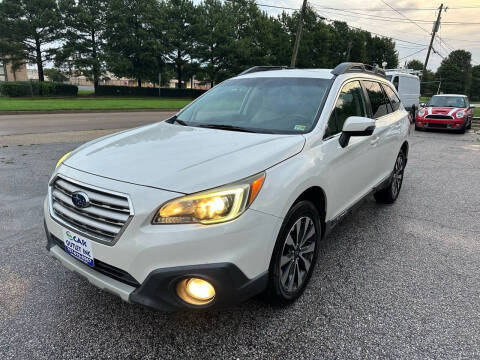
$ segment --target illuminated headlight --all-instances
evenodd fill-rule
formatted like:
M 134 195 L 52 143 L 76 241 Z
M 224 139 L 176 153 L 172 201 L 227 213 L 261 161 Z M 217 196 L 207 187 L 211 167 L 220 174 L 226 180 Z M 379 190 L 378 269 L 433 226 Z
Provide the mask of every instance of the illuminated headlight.
M 64 160 L 70 156 L 71 152 L 70 152 L 66 154 L 61 157 L 58 161 L 56 165 L 56 169 L 57 168 L 62 164 Z
M 463 118 L 465 116 L 465 112 L 463 111 L 459 111 L 456 113 L 456 117 L 459 118 Z
M 155 215 L 152 222 L 154 224 L 184 224 L 193 223 L 210 224 L 223 222 L 231 220 L 241 215 L 247 209 L 257 196 L 263 184 L 265 177 L 265 173 L 260 174 L 232 184 L 175 199 L 168 202 L 162 206 Z
M 425 114 L 426 110 L 424 109 L 420 109 L 418 112 L 418 116 L 421 117 L 423 117 Z

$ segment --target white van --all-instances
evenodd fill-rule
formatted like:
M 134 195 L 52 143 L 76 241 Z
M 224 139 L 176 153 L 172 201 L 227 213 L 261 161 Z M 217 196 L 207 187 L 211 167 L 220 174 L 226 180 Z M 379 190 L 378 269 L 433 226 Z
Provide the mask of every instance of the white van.
M 390 82 L 391 81 L 397 90 L 401 100 L 403 104 L 406 109 L 411 110 L 414 105 L 417 110 L 419 106 L 420 90 L 420 80 L 418 76 L 407 73 L 406 70 L 393 70 L 386 72 L 387 78 Z

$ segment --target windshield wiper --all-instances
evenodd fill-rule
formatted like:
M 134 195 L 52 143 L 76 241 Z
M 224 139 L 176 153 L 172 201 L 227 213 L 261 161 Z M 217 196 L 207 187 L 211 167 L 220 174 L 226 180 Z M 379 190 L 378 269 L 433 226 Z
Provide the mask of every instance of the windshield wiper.
M 247 132 L 252 133 L 258 133 L 255 130 L 237 126 L 221 124 L 201 124 L 197 127 L 216 129 L 231 131 Z
M 185 122 L 181 120 L 179 120 L 176 116 L 172 121 L 171 123 L 174 124 L 172 123 L 177 123 L 183 126 L 187 126 L 189 125 Z

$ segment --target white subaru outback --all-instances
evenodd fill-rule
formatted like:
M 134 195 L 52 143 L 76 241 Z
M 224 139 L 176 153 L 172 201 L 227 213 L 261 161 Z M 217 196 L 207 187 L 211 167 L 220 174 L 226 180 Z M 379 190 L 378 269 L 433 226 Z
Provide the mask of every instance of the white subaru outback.
M 272 303 L 285 304 L 292 302 L 302 294 L 312 274 L 322 239 L 354 205 L 372 192 L 379 203 L 393 203 L 401 188 L 408 152 L 409 116 L 382 70 L 357 63 L 342 63 L 333 70 L 305 70 L 269 67 L 255 67 L 213 88 L 169 120 L 107 136 L 88 143 L 61 158 L 49 183 L 44 209 L 49 252 L 65 266 L 83 276 L 96 286 L 119 296 L 124 300 L 162 310 L 195 309 L 229 305 L 263 292 Z

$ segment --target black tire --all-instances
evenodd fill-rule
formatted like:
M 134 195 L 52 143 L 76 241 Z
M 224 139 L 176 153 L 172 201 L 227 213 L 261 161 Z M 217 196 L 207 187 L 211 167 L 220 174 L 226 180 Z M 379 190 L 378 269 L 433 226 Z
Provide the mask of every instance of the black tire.
M 464 134 L 466 131 L 466 123 L 462 124 L 464 125 L 457 131 L 461 134 Z
M 395 162 L 394 169 L 393 171 L 387 187 L 374 193 L 374 197 L 377 202 L 383 204 L 391 204 L 395 202 L 400 192 L 403 181 L 403 175 L 406 163 L 406 155 L 402 149 L 399 153 Z
M 415 126 L 415 131 L 421 131 L 424 130 L 416 125 Z
M 470 122 L 469 122 L 467 127 L 465 128 L 469 130 L 470 130 L 472 126 L 472 121 L 470 118 Z
M 303 292 L 310 279 L 317 260 L 320 245 L 322 230 L 320 222 L 320 216 L 314 205 L 308 201 L 300 201 L 293 206 L 288 213 L 283 223 L 276 242 L 270 263 L 268 284 L 264 294 L 265 300 L 274 305 L 287 305 L 294 302 Z M 296 225 L 299 224 L 299 233 L 305 237 L 297 236 Z M 312 227 L 314 232 L 311 236 Z M 297 246 L 297 242 L 302 243 Z M 310 265 L 306 268 L 309 261 Z

